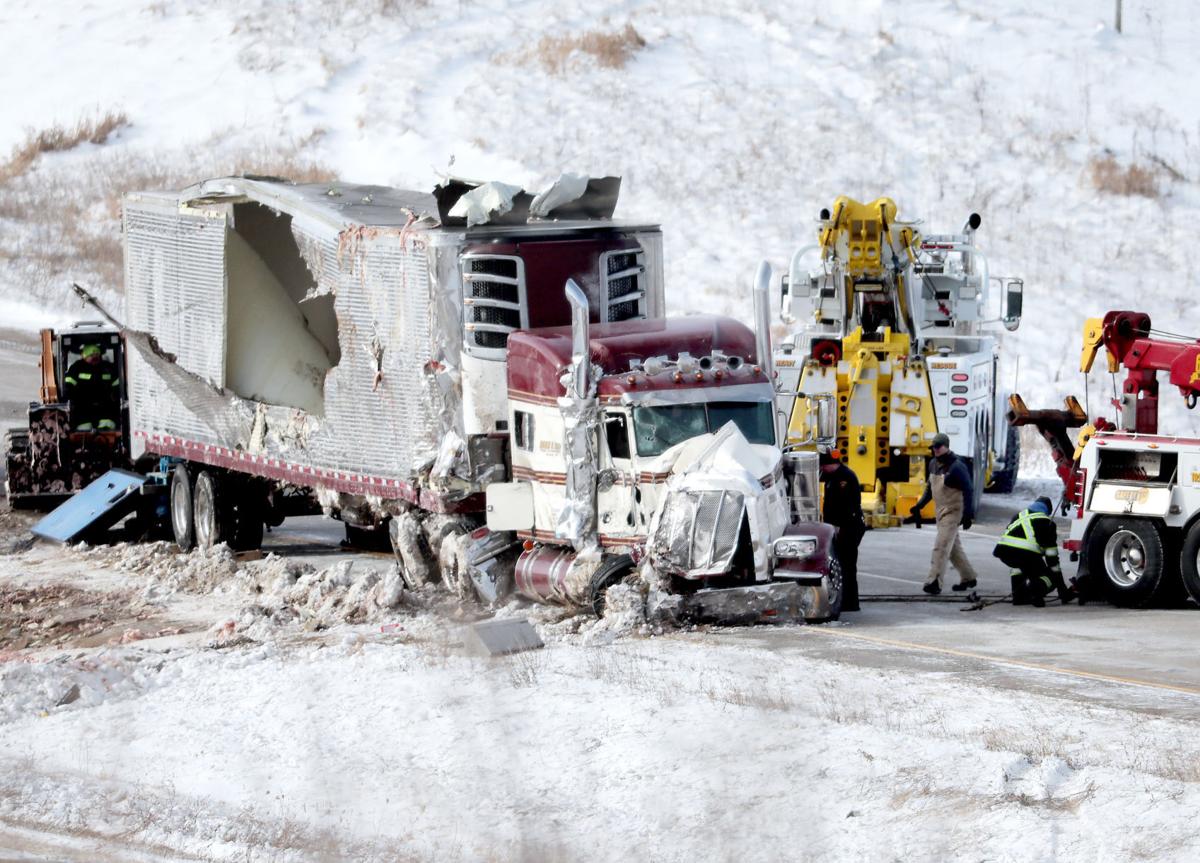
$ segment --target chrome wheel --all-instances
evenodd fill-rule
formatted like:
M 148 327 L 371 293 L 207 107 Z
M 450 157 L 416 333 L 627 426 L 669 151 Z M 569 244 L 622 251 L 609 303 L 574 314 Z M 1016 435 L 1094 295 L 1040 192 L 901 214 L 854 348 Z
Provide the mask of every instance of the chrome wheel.
M 185 465 L 179 464 L 173 470 L 170 484 L 169 501 L 172 532 L 179 548 L 184 551 L 188 551 L 194 547 L 195 541 L 193 510 L 193 490 L 191 478 Z
M 202 548 L 210 548 L 226 539 L 221 534 L 221 526 L 218 522 L 218 517 L 215 482 L 212 476 L 207 472 L 203 472 L 196 478 L 193 509 L 197 545 Z
M 171 504 L 172 526 L 177 536 L 186 534 L 191 518 L 191 502 L 187 490 L 181 488 L 177 482 L 171 489 Z
M 1131 587 L 1138 583 L 1146 574 L 1146 550 L 1140 538 L 1129 529 L 1119 529 L 1109 537 L 1104 550 L 1104 562 L 1107 575 L 1114 584 L 1123 587 Z

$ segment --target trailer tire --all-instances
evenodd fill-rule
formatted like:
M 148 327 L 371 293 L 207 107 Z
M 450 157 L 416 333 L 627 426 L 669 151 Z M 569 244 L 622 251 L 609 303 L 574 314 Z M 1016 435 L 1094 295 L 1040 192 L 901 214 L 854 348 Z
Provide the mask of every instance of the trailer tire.
M 252 551 L 261 548 L 264 535 L 265 502 L 252 489 L 246 488 L 242 497 L 237 503 L 233 518 L 232 537 L 230 541 L 231 547 L 237 551 Z
M 1180 557 L 1180 567 L 1183 584 L 1188 594 L 1196 603 L 1200 604 L 1200 522 L 1196 522 L 1188 529 L 1183 542 Z
M 176 543 L 181 550 L 190 551 L 196 543 L 192 478 L 187 466 L 181 463 L 176 465 L 171 475 L 169 498 L 170 513 L 172 532 Z
M 1140 608 L 1170 600 L 1177 577 L 1173 568 L 1168 567 L 1164 539 L 1157 524 L 1147 519 L 1113 516 L 1099 518 L 1089 533 L 1086 550 L 1089 572 L 1103 587 L 1106 597 L 1114 606 Z
M 193 518 L 195 526 L 195 539 L 197 546 L 207 549 L 231 540 L 233 533 L 232 509 L 225 498 L 226 489 L 215 474 L 208 471 L 202 471 L 197 475 L 193 496 Z
M 602 562 L 588 583 L 587 601 L 588 607 L 599 617 L 603 617 L 606 606 L 606 595 L 609 588 L 620 582 L 634 571 L 634 562 L 631 556 L 627 554 L 613 556 Z

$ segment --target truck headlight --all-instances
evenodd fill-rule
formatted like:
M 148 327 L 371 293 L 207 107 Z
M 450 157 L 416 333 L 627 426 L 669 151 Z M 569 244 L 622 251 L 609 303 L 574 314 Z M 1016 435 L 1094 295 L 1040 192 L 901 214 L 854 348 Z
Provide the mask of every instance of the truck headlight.
M 794 538 L 784 537 L 775 541 L 773 548 L 775 556 L 779 558 L 805 558 L 815 553 L 817 544 L 815 539 L 807 538 Z

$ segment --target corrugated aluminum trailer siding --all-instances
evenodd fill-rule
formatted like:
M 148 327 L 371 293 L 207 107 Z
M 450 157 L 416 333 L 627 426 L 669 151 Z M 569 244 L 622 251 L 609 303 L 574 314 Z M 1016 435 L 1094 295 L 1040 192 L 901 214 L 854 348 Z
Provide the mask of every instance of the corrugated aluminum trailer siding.
M 154 334 L 163 350 L 176 355 L 185 366 L 220 387 L 224 382 L 226 287 L 224 256 L 226 218 L 222 210 L 179 212 L 174 196 L 144 196 L 126 199 L 124 209 L 126 307 L 129 327 Z M 128 353 L 131 426 L 136 430 L 177 435 L 208 443 L 219 443 L 213 430 L 170 394 L 164 382 L 135 350 Z M 140 452 L 139 439 L 133 443 Z
M 411 477 L 426 459 L 429 441 L 437 437 L 437 414 L 425 399 L 422 385 L 431 348 L 429 263 L 426 243 L 419 233 L 382 232 L 342 245 L 335 308 L 338 317 L 341 360 L 326 378 L 326 412 L 314 455 L 325 466 L 398 478 Z
M 297 225 L 297 240 L 321 292 L 334 292 L 339 334 L 340 362 L 325 377 L 324 416 L 310 417 L 291 407 L 263 406 L 241 398 L 241 410 L 227 411 L 223 422 L 207 422 L 188 409 L 177 393 L 135 352 L 130 352 L 131 422 L 136 456 L 145 450 L 143 435 L 164 435 L 272 457 L 291 465 L 338 470 L 357 475 L 406 480 L 433 457 L 443 433 L 444 407 L 423 384 L 437 329 L 431 326 L 431 250 L 422 232 L 402 232 L 396 229 L 350 229 L 340 236 Z M 125 205 L 127 307 L 129 328 L 154 334 L 163 349 L 175 355 L 179 365 L 217 386 L 224 386 L 226 290 L 224 255 L 226 220 L 223 207 L 180 211 L 174 196 L 139 195 L 128 198 Z M 256 410 L 267 431 L 257 435 L 250 420 Z

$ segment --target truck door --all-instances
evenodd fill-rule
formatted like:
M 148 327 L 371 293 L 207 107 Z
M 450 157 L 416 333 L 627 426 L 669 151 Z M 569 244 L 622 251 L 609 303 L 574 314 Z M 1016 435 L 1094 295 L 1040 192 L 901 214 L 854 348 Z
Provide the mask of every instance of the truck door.
M 620 409 L 604 410 L 601 434 L 600 459 L 600 471 L 598 476 L 597 513 L 598 532 L 603 537 L 630 537 L 643 535 L 647 527 L 642 523 L 637 476 L 633 466 L 630 422 L 628 412 Z

